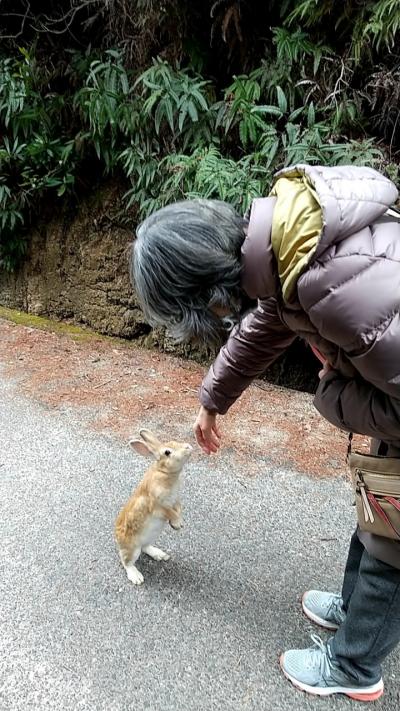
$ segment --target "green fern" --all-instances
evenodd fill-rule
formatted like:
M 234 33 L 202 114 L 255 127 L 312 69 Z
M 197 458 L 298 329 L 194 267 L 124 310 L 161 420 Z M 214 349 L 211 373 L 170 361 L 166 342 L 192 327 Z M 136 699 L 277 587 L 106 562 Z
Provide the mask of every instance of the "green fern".
M 323 22 L 333 27 L 348 41 L 350 54 L 358 64 L 364 56 L 370 56 L 371 48 L 379 50 L 383 47 L 391 51 L 395 43 L 395 39 L 400 27 L 400 5 L 398 0 L 366 0 L 366 2 L 357 2 L 357 0 L 346 0 L 340 3 L 333 0 L 300 0 L 286 18 L 286 24 L 290 26 L 300 22 L 303 27 L 312 28 L 320 25 L 328 37 L 329 34 L 323 26 Z
M 144 102 L 143 109 L 145 116 L 154 120 L 155 131 L 157 135 L 167 126 L 173 138 L 191 129 L 193 124 L 199 124 L 210 109 L 210 101 L 212 95 L 210 82 L 187 70 L 175 70 L 165 61 L 158 59 L 153 61 L 153 65 L 140 76 L 135 83 L 135 87 L 141 87 Z
M 92 165 L 93 175 L 117 173 L 126 180 L 125 204 L 138 219 L 171 201 L 196 196 L 219 198 L 230 202 L 244 212 L 253 198 L 267 193 L 275 170 L 298 161 L 329 165 L 351 163 L 386 166 L 389 174 L 398 176 L 389 152 L 395 154 L 398 107 L 397 68 L 379 67 L 363 88 L 356 62 L 368 53 L 392 47 L 399 28 L 399 12 L 393 0 L 361 3 L 304 0 L 296 4 L 287 0 L 286 9 L 292 8 L 289 21 L 302 27 L 274 27 L 264 60 L 253 70 L 233 76 L 225 91 L 191 68 L 156 58 L 138 77 L 128 68 L 122 51 L 73 53 L 64 79 L 70 81 L 69 91 L 56 92 L 51 73 L 39 68 L 32 53 L 22 49 L 17 56 L 0 59 L 0 260 L 9 269 L 26 250 L 25 231 L 44 202 L 71 193 L 84 165 Z M 326 43 L 319 27 L 328 21 L 336 27 L 353 58 L 338 56 Z M 386 153 L 372 138 L 364 139 L 370 120 L 382 132 L 388 133 L 390 146 Z

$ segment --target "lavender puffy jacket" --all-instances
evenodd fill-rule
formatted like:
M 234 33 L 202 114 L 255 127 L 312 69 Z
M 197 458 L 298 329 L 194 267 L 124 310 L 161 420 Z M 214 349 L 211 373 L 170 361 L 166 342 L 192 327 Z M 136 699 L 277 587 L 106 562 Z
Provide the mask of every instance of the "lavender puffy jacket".
M 315 407 L 331 422 L 342 429 L 370 436 L 388 444 L 388 454 L 400 457 L 400 221 L 386 212 L 398 197 L 395 185 L 373 169 L 353 166 L 325 167 L 298 165 L 280 171 L 276 176 L 271 196 L 253 201 L 247 235 L 242 248 L 242 288 L 253 298 L 258 299 L 258 308 L 246 317 L 230 337 L 204 379 L 200 393 L 200 401 L 206 408 L 224 414 L 253 379 L 258 376 L 299 336 L 318 349 L 335 369 L 320 384 L 315 399 Z M 400 544 L 388 541 L 383 551 L 383 539 L 363 541 L 373 555 L 400 568 Z

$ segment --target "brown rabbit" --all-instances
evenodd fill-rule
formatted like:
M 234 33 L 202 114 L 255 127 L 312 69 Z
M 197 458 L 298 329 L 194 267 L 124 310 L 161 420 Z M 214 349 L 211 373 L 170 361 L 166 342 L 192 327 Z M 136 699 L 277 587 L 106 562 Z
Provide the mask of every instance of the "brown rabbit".
M 163 444 L 148 430 L 140 430 L 141 440 L 131 440 L 130 445 L 143 456 L 154 456 L 156 460 L 150 467 L 134 492 L 117 517 L 115 525 L 115 537 L 119 551 L 121 561 L 131 582 L 136 585 L 142 584 L 144 580 L 142 573 L 134 566 L 142 551 L 155 560 L 168 560 L 170 556 L 153 545 L 167 521 L 175 529 L 181 528 L 181 506 L 179 500 L 179 480 L 181 471 L 192 451 L 192 445 L 173 441 Z

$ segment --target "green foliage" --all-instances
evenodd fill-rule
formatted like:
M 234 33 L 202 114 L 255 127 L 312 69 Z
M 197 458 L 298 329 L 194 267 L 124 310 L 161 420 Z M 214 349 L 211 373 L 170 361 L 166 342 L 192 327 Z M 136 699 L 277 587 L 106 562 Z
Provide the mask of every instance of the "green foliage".
M 185 146 L 211 141 L 210 104 L 213 98 L 213 93 L 210 82 L 205 80 L 199 75 L 185 69 L 175 70 L 165 61 L 159 60 L 153 60 L 152 66 L 139 76 L 135 86 L 141 88 L 141 96 L 144 102 L 143 107 L 144 117 L 154 123 L 155 132 L 158 137 L 163 130 L 169 129 L 170 136 L 175 144 L 183 134 Z
M 261 133 L 267 126 L 259 107 L 256 102 L 260 100 L 261 90 L 260 83 L 254 77 L 240 76 L 234 78 L 234 82 L 226 89 L 223 101 L 219 102 L 213 107 L 217 110 L 216 123 L 216 127 L 222 127 L 226 136 L 236 126 L 238 130 L 241 144 L 245 149 L 249 143 L 257 143 Z
M 27 229 L 44 207 L 65 196 L 79 197 L 82 184 L 90 186 L 104 175 L 121 175 L 127 185 L 124 208 L 134 221 L 171 201 L 188 197 L 203 196 L 227 200 L 244 212 L 254 197 L 267 193 L 275 170 L 299 161 L 328 165 L 349 163 L 373 165 L 387 170 L 389 176 L 398 180 L 397 152 L 400 147 L 400 123 L 399 60 L 395 52 L 400 26 L 400 6 L 397 0 L 358 1 L 308 0 L 263 3 L 227 1 L 212 4 L 211 20 L 200 1 L 191 3 L 175 0 L 129 3 L 123 0 L 77 4 L 66 0 L 65 33 L 72 27 L 82 46 L 88 45 L 86 30 L 93 32 L 94 44 L 86 52 L 62 49 L 57 38 L 63 28 L 57 2 L 49 0 L 49 9 L 38 19 L 29 9 L 23 25 L 30 28 L 29 41 L 11 44 L 7 56 L 0 56 L 0 263 L 10 270 L 25 252 Z M 107 41 L 100 40 L 103 18 L 107 18 Z M 162 56 L 150 59 L 156 47 Z M 47 54 L 43 54 L 43 41 L 48 41 Z M 48 49 L 56 45 L 61 57 Z M 38 33 L 34 29 L 39 25 L 48 32 Z
M 206 148 L 198 148 L 190 154 L 172 154 L 165 157 L 159 165 L 161 179 L 159 183 L 161 190 L 142 205 L 143 214 L 148 214 L 172 201 L 187 198 L 195 198 L 202 197 L 220 199 L 228 201 L 240 210 L 246 210 L 254 198 L 264 193 L 271 181 L 271 173 L 263 165 L 256 165 L 252 155 L 245 156 L 238 161 L 223 156 L 214 144 Z
M 105 61 L 95 60 L 89 65 L 88 74 L 84 85 L 76 94 L 73 101 L 74 108 L 79 109 L 82 119 L 83 125 L 88 127 L 88 132 L 80 134 L 82 139 L 91 139 L 98 159 L 104 161 L 106 172 L 111 172 L 115 165 L 117 158 L 116 149 L 120 131 L 129 132 L 135 130 L 135 124 L 131 117 L 137 115 L 132 110 L 132 103 L 130 99 L 131 89 L 126 71 L 122 63 L 121 53 L 117 51 L 107 50 Z
M 60 135 L 57 122 L 63 109 L 63 97 L 56 95 L 43 95 L 40 90 L 41 79 L 34 60 L 25 50 L 18 59 L 6 58 L 0 62 L 0 119 L 4 129 L 0 150 L 0 227 L 2 264 L 7 269 L 11 269 L 16 261 L 24 252 L 26 247 L 23 226 L 29 219 L 40 198 L 51 189 L 60 197 L 74 184 L 75 160 L 73 142 L 69 137 Z
M 277 27 L 273 29 L 273 42 L 276 46 L 276 56 L 277 64 L 282 67 L 289 77 L 293 64 L 298 64 L 300 68 L 303 72 L 306 66 L 312 60 L 312 72 L 314 76 L 317 72 L 323 56 L 332 54 L 332 49 L 327 45 L 312 42 L 308 34 L 300 30 L 291 31 L 284 27 Z
M 363 3 L 356 0 L 346 0 L 342 2 L 335 2 L 335 0 L 302 0 L 294 3 L 295 7 L 285 20 L 289 27 L 300 23 L 302 27 L 310 28 L 317 26 L 322 27 L 325 22 L 325 34 L 329 36 L 328 26 L 332 27 L 348 42 L 349 54 L 358 62 L 373 49 L 378 50 L 383 49 L 391 51 L 394 47 L 396 34 L 400 27 L 400 5 L 398 0 L 367 0 Z

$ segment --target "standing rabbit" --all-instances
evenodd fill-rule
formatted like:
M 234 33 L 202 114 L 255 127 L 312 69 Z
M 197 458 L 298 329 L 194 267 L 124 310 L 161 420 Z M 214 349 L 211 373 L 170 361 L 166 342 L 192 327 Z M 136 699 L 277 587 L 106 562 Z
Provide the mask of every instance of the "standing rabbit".
M 191 444 L 175 442 L 162 443 L 148 430 L 140 430 L 140 439 L 129 442 L 133 449 L 143 456 L 153 456 L 156 460 L 150 467 L 126 504 L 119 513 L 115 525 L 115 536 L 121 561 L 131 582 L 136 585 L 142 584 L 144 580 L 142 573 L 136 568 L 135 564 L 142 551 L 155 560 L 168 560 L 170 556 L 162 550 L 153 545 L 167 521 L 175 529 L 181 529 L 181 505 L 179 501 L 179 480 L 183 466 L 190 456 L 192 449 Z

